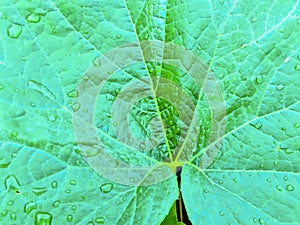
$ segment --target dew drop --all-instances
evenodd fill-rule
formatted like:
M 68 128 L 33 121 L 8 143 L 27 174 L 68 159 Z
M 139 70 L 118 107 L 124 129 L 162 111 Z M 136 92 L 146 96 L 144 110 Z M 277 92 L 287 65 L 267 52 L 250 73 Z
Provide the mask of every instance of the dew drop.
M 37 203 L 33 201 L 31 201 L 27 202 L 24 206 L 24 211 L 27 215 L 28 214 L 35 209 L 37 209 Z
M 17 138 L 18 136 L 18 132 L 16 131 L 12 131 L 11 134 L 11 138 Z
M 67 93 L 68 98 L 69 97 L 74 98 L 78 97 L 78 91 L 77 90 L 73 90 Z
M 282 190 L 282 189 L 281 185 L 276 185 L 276 189 L 281 192 Z
M 71 215 L 67 215 L 67 218 L 66 218 L 68 222 L 71 222 L 73 220 L 73 216 Z
M 286 190 L 289 191 L 294 191 L 295 190 L 294 186 L 293 186 L 289 184 L 286 186 Z
M 271 179 L 269 178 L 268 178 L 265 180 L 269 183 L 271 183 Z
M 72 106 L 72 110 L 75 112 L 79 110 L 81 106 L 79 103 L 74 103 Z
M 224 0 L 219 0 L 219 4 L 224 4 Z
M 284 89 L 284 86 L 281 84 L 277 85 L 276 88 L 277 90 L 281 90 Z
M 90 221 L 85 225 L 93 225 L 95 224 L 91 221 Z
M 57 181 L 52 181 L 51 186 L 51 187 L 55 189 L 56 187 L 57 189 Z
M 120 33 L 119 35 L 118 33 L 116 36 L 117 39 L 120 39 L 121 37 Z
M 95 219 L 95 223 L 100 224 L 104 224 L 104 218 L 102 217 L 98 217 Z
M 290 59 L 290 57 L 288 57 L 284 59 L 283 63 L 288 63 Z
M 29 15 L 28 15 L 26 19 L 27 21 L 32 23 L 36 23 L 40 22 L 41 18 L 41 16 L 39 14 L 33 13 Z
M 14 201 L 8 201 L 7 204 L 9 206 L 13 205 L 14 203 Z
M 109 193 L 113 188 L 113 184 L 111 183 L 107 183 L 100 186 L 100 191 L 104 193 Z
M 294 128 L 299 128 L 300 126 L 300 124 L 299 123 L 295 123 L 294 126 Z
M 15 39 L 19 37 L 21 35 L 22 31 L 22 26 L 17 24 L 12 24 L 12 25 L 8 27 L 7 32 L 8 36 L 12 38 L 16 38 Z
M 284 152 L 287 154 L 291 154 L 295 152 L 291 149 L 287 148 L 285 150 L 284 148 Z
M 284 181 L 287 181 L 289 179 L 287 178 L 289 177 L 285 176 L 283 177 Z
M 70 183 L 72 185 L 76 185 L 76 181 L 74 180 L 70 180 L 69 184 Z
M 6 177 L 4 181 L 4 185 L 5 189 L 9 191 L 11 190 L 13 191 L 18 190 L 21 185 L 20 184 L 17 178 L 15 177 L 17 176 L 11 175 L 10 175 Z
M 0 90 L 3 90 L 5 88 L 3 84 L 0 84 Z
M 142 143 L 139 145 L 140 149 L 144 150 L 146 147 L 144 143 Z
M 37 188 L 32 188 L 32 192 L 36 195 L 39 196 L 45 193 L 46 191 L 47 193 L 47 188 L 45 187 L 35 187 Z
M 209 190 L 208 189 L 204 189 L 204 193 L 209 193 Z
M 100 67 L 101 65 L 101 59 L 98 57 L 96 57 L 93 62 L 93 65 L 96 67 Z
M 259 218 L 258 221 L 260 225 L 265 225 L 265 223 L 263 219 L 261 218 Z
M 284 33 L 285 32 L 285 28 L 284 27 L 280 27 L 282 28 L 279 28 L 279 32 Z
M 54 201 L 52 204 L 53 208 L 55 208 L 59 207 L 60 203 L 60 201 L 58 200 Z
M 295 70 L 299 71 L 300 69 L 300 65 L 298 64 L 296 64 L 294 68 L 295 68 Z
M 71 193 L 71 189 L 65 189 L 65 193 Z
M 262 124 L 259 122 L 258 121 L 255 125 L 256 128 L 258 129 L 262 128 Z
M 50 213 L 46 212 L 37 212 L 35 215 L 35 225 L 51 225 L 52 219 L 52 215 Z
M 258 84 L 260 84 L 264 81 L 263 80 L 262 76 L 258 76 L 255 78 L 255 82 Z
M 51 114 L 48 116 L 48 120 L 51 122 L 52 122 L 56 121 L 57 117 L 57 115 L 55 114 Z
M 8 211 L 6 210 L 2 210 L 1 212 L 1 216 L 4 217 L 7 215 Z
M 257 18 L 255 16 L 251 18 L 251 22 L 253 23 L 257 22 Z
M 225 214 L 224 212 L 220 211 L 219 210 L 219 215 L 222 216 L 226 215 Z
M 16 213 L 14 212 L 13 211 L 10 215 L 11 220 L 15 221 L 17 217 Z

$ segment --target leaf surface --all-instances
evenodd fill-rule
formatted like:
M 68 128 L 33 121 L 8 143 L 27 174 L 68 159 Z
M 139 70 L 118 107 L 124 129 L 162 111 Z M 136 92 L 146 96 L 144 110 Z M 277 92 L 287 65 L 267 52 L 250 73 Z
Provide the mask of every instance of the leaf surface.
M 81 1 L 65 0 L 47 1 L 3 0 L 0 5 L 0 175 L 3 184 L 0 188 L 0 223 L 11 224 L 76 224 L 158 224 L 177 223 L 173 204 L 179 195 L 175 172 L 177 166 L 183 166 L 181 188 L 184 204 L 192 224 L 299 224 L 300 172 L 300 38 L 300 13 L 299 0 L 283 1 L 255 1 L 153 0 Z

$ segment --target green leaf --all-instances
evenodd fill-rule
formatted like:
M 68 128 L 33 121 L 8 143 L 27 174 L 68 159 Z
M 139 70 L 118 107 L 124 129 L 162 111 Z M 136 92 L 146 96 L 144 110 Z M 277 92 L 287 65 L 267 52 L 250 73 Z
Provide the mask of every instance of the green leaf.
M 161 224 L 162 225 L 185 225 L 184 223 L 180 222 L 178 222 L 176 208 L 176 204 L 175 202 L 171 208 L 169 213 Z
M 282 1 L 172 0 L 54 0 L 1 0 L 0 7 L 0 174 L 2 181 L 0 188 L 0 224 L 178 224 L 174 202 L 179 196 L 175 172 L 177 166 L 183 166 L 180 188 L 189 219 L 194 224 L 299 224 L 300 175 L 300 22 L 299 0 Z

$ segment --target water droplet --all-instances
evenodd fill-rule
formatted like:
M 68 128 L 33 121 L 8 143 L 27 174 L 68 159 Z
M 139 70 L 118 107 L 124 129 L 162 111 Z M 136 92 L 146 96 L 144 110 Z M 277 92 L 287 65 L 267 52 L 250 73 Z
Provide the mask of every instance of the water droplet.
M 226 215 L 225 214 L 224 212 L 220 211 L 219 210 L 219 215 L 222 216 Z
M 91 221 L 90 221 L 85 225 L 93 225 L 95 224 Z
M 57 181 L 52 181 L 51 186 L 53 188 L 57 188 Z
M 296 69 L 294 70 L 298 70 L 296 71 L 300 70 L 300 65 L 298 64 L 296 64 L 294 68 Z
M 70 180 L 69 184 L 70 183 L 72 185 L 76 185 L 76 181 L 74 180 Z
M 36 13 L 31 13 L 33 14 L 28 15 L 26 19 L 27 21 L 32 23 L 36 23 L 40 22 L 41 18 L 41 16 L 40 15 Z
M 287 154 L 291 154 L 295 152 L 291 149 L 287 148 L 285 150 L 284 148 L 284 152 Z
M 50 213 L 46 212 L 37 212 L 35 215 L 35 225 L 51 225 L 52 219 L 52 215 Z
M 285 176 L 283 177 L 284 181 L 287 181 L 289 179 L 287 178 L 289 177 Z
M 78 91 L 77 90 L 73 90 L 67 93 L 68 98 L 69 97 L 74 98 L 78 97 Z
M 263 81 L 263 77 L 262 76 L 258 76 L 255 78 L 255 82 L 258 84 L 261 84 Z
M 65 193 L 71 193 L 71 189 L 67 189 L 66 188 Z
M 8 201 L 7 204 L 9 206 L 13 205 L 14 203 L 14 201 Z
M 3 90 L 5 88 L 3 84 L 0 84 L 0 90 Z
M 219 4 L 224 4 L 224 0 L 219 0 Z
M 98 57 L 96 57 L 93 62 L 93 65 L 96 67 L 100 67 L 101 65 L 101 59 Z
M 60 203 L 60 202 L 61 201 L 57 200 L 53 202 L 52 205 L 55 209 L 56 208 L 59 207 Z
M 4 185 L 6 190 L 10 191 L 14 191 L 18 190 L 21 185 L 20 184 L 17 178 L 15 177 L 17 176 L 11 175 L 10 175 L 6 177 L 4 181 Z
M 52 33 L 56 33 L 56 27 L 53 25 L 49 26 L 51 27 Z
M 271 183 L 271 179 L 269 178 L 268 178 L 265 180 L 269 183 Z
M 72 106 L 72 110 L 75 112 L 79 110 L 81 105 L 78 103 L 74 103 Z
M 88 34 L 89 32 L 86 30 L 84 30 L 84 34 Z
M 57 117 L 57 115 L 55 114 L 51 114 L 48 116 L 48 120 L 51 122 L 52 122 L 56 121 Z
M 300 124 L 299 123 L 295 123 L 294 126 L 294 128 L 299 128 L 300 126 Z
M 12 25 L 8 27 L 7 33 L 9 37 L 13 38 L 17 38 L 21 35 L 22 31 L 22 26 L 17 24 L 12 24 Z
M 118 33 L 116 36 L 117 39 L 120 39 L 121 37 L 120 33 L 119 35 Z
M 260 225 L 265 225 L 265 223 L 263 219 L 261 218 L 259 218 L 258 221 Z
M 282 28 L 279 28 L 279 32 L 284 33 L 285 32 L 285 28 L 284 27 L 280 27 Z
M 1 216 L 4 217 L 7 215 L 8 211 L 6 210 L 2 210 L 1 212 Z
M 209 193 L 209 190 L 208 189 L 204 189 L 204 193 Z
M 290 59 L 290 57 L 288 57 L 284 59 L 283 63 L 288 63 Z
M 285 87 L 281 84 L 278 84 L 276 87 L 277 90 L 281 90 Z
M 236 183 L 237 183 L 237 178 L 233 178 L 233 182 Z
M 104 218 L 102 217 L 98 217 L 95 219 L 95 223 L 100 224 L 104 224 Z
M 223 184 L 223 181 L 221 180 L 218 181 L 219 184 Z
M 276 185 L 276 189 L 281 192 L 282 190 L 282 189 L 281 185 Z
M 67 215 L 67 218 L 66 218 L 68 222 L 71 222 L 73 220 L 73 216 L 71 215 Z
M 258 129 L 262 128 L 262 124 L 259 122 L 258 121 L 255 125 L 256 128 Z
M 47 191 L 47 188 L 45 187 L 35 187 L 37 188 L 32 188 L 32 192 L 36 195 L 39 196 L 43 194 Z
M 100 186 L 100 191 L 104 193 L 109 193 L 113 188 L 113 184 L 111 183 L 107 183 Z
M 144 143 L 142 143 L 138 146 L 143 150 L 146 148 L 146 147 Z
M 286 186 L 286 190 L 289 191 L 294 191 L 295 190 L 294 186 L 293 186 L 289 184 Z
M 255 16 L 251 18 L 251 22 L 253 22 L 253 23 L 257 22 L 257 18 Z
M 18 134 L 18 132 L 16 131 L 12 131 L 11 134 L 11 138 L 17 138 Z
M 27 61 L 27 56 L 22 56 L 21 59 L 23 61 Z
M 37 209 L 37 203 L 33 201 L 31 201 L 27 202 L 24 206 L 24 212 L 28 214 L 35 209 Z
M 11 220 L 14 220 L 15 221 L 17 216 L 16 213 L 12 212 L 10 215 Z

